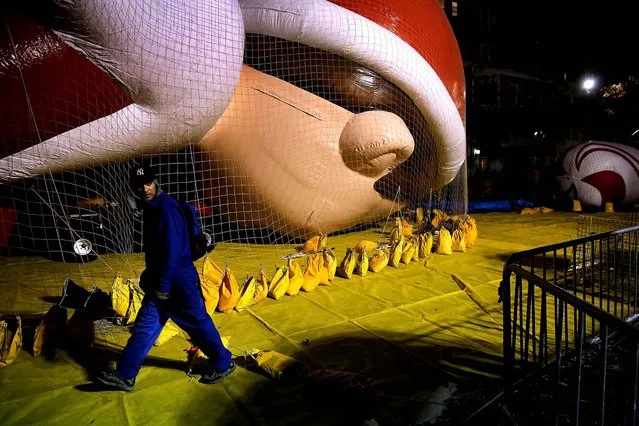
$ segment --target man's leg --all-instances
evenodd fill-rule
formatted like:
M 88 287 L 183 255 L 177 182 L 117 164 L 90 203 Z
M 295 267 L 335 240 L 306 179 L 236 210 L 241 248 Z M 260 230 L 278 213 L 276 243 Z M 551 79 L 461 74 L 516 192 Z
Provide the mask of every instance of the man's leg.
M 172 320 L 190 336 L 194 344 L 198 346 L 209 359 L 209 363 L 214 370 L 218 372 L 226 372 L 232 364 L 231 353 L 224 347 L 219 334 L 210 316 L 207 314 L 203 300 L 199 290 L 199 283 L 193 283 L 191 284 L 181 284 L 178 297 L 170 301 L 169 315 Z
M 129 339 L 124 349 L 117 366 L 116 373 L 120 378 L 127 380 L 136 377 L 144 360 L 160 333 L 168 318 L 168 316 L 159 308 L 158 301 L 149 297 L 145 297 L 132 329 L 132 335 Z

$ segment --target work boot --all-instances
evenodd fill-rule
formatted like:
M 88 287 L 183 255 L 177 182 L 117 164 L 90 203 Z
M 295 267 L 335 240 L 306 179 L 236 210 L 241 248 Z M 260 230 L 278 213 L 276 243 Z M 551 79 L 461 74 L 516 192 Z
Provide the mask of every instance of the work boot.
M 135 378 L 129 379 L 124 379 L 120 377 L 114 372 L 105 370 L 101 372 L 96 376 L 96 380 L 100 383 L 106 386 L 119 389 L 125 391 L 130 392 L 134 389 L 135 383 Z
M 219 382 L 234 372 L 236 368 L 236 364 L 232 361 L 230 366 L 226 370 L 222 372 L 218 372 L 212 369 L 211 371 L 206 373 L 200 378 L 199 382 L 205 384 L 214 384 Z

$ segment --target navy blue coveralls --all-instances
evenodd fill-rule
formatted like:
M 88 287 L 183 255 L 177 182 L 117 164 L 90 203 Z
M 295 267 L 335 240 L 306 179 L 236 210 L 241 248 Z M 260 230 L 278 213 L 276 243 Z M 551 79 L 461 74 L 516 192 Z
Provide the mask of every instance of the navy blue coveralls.
M 199 285 L 199 277 L 190 256 L 189 234 L 186 220 L 178 203 L 164 192 L 160 192 L 144 210 L 144 226 L 143 231 L 146 268 L 142 275 L 140 284 L 146 293 L 132 329 L 132 335 L 129 339 L 116 369 L 116 374 L 125 380 L 136 377 L 143 362 L 169 317 L 191 337 L 192 341 L 208 356 L 211 367 L 220 372 L 227 370 L 231 363 L 231 354 L 223 345 L 219 334 L 205 308 Z M 159 300 L 154 296 L 155 291 L 170 294 L 169 299 L 165 301 Z

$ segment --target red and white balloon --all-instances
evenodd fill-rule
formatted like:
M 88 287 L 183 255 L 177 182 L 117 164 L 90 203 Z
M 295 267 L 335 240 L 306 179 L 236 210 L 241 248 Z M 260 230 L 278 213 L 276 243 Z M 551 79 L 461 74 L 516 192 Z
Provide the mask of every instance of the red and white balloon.
M 623 144 L 611 142 L 590 142 L 574 147 L 568 151 L 564 159 L 563 166 L 565 174 L 558 178 L 563 191 L 569 193 L 574 199 L 579 200 L 582 204 L 597 207 L 604 206 L 608 201 L 616 205 L 632 204 L 639 201 L 639 150 Z

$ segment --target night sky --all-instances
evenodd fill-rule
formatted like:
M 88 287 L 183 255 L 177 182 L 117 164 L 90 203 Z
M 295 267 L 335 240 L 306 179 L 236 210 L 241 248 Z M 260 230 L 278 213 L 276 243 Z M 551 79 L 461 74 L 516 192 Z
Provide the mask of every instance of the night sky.
M 511 44 L 527 46 L 538 61 L 545 61 L 549 65 L 564 69 L 568 74 L 568 78 L 578 78 L 584 71 L 600 75 L 607 81 L 626 77 L 630 74 L 639 74 L 639 17 L 635 12 L 634 1 L 589 2 L 561 1 L 545 2 L 522 0 L 520 1 L 498 2 L 496 7 L 501 18 L 500 35 L 509 39 Z

